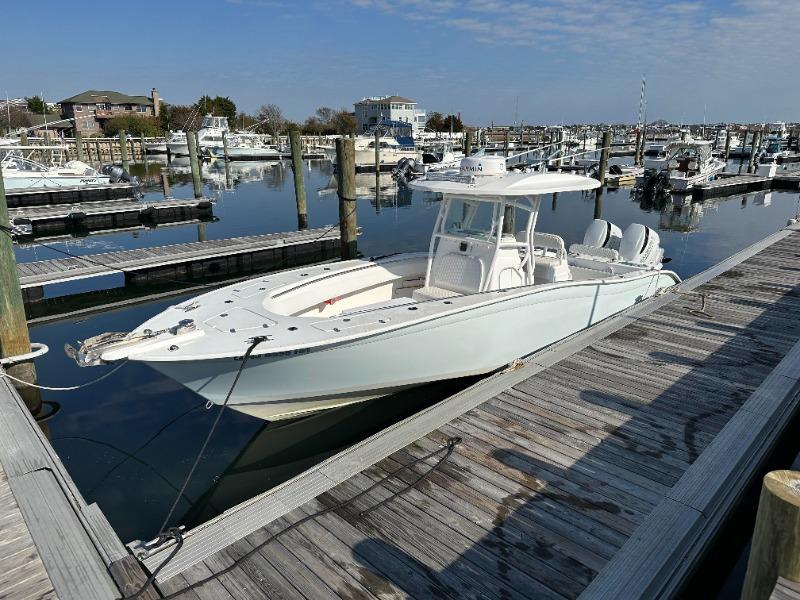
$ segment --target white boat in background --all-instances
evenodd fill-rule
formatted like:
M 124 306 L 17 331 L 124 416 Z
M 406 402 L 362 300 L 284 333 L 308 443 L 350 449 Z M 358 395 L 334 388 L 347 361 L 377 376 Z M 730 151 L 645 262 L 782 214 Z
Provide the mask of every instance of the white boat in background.
M 165 154 L 167 151 L 167 144 L 166 139 L 163 141 L 151 141 L 145 143 L 145 149 L 147 153 L 154 154 Z
M 725 169 L 726 164 L 723 159 L 713 156 L 712 151 L 712 142 L 703 140 L 691 140 L 679 141 L 669 142 L 665 147 L 662 155 L 654 157 L 645 157 L 644 162 L 645 173 L 636 179 L 637 185 L 643 185 L 648 177 L 658 174 L 666 174 L 672 189 L 678 191 L 689 191 L 693 185 L 712 180 L 719 173 Z
M 226 134 L 228 158 L 232 160 L 279 160 L 287 154 L 272 146 L 267 144 L 262 136 L 254 133 L 238 133 Z M 225 159 L 225 149 L 224 145 L 221 141 L 220 144 L 210 145 L 205 148 L 205 152 L 214 158 Z
M 198 150 L 198 154 L 210 146 L 217 146 L 223 143 L 222 137 L 223 133 L 227 133 L 229 130 L 227 118 L 223 116 L 215 116 L 211 114 L 207 114 L 203 119 L 201 127 L 197 132 L 199 145 Z M 173 156 L 186 156 L 189 154 L 187 138 L 187 134 L 183 130 L 169 133 L 166 140 L 166 147 Z
M 401 145 L 393 136 L 385 135 L 378 139 L 380 168 L 390 170 L 395 167 L 402 158 L 410 158 L 418 161 L 422 161 L 422 152 L 414 147 Z M 374 169 L 375 165 L 375 136 L 359 136 L 355 138 L 355 165 L 357 170 Z M 335 165 L 337 161 L 335 146 L 327 146 L 322 148 L 327 158 Z
M 4 185 L 6 190 L 35 189 L 100 185 L 109 183 L 111 179 L 109 175 L 101 173 L 86 163 L 76 160 L 69 161 L 62 165 L 56 166 L 49 166 L 23 156 L 21 151 L 15 150 L 13 146 L 6 146 L 1 149 L 4 154 L 0 160 Z
M 622 234 L 613 224 L 598 220 L 591 223 L 582 244 L 572 245 L 568 254 L 561 237 L 534 231 L 542 195 L 597 189 L 597 180 L 579 175 L 507 172 L 504 157 L 465 157 L 459 171 L 434 173 L 409 185 L 417 190 L 441 193 L 440 207 L 427 253 L 399 254 L 377 259 L 328 263 L 259 276 L 199 296 L 168 308 L 127 334 L 102 334 L 67 352 L 82 365 L 103 364 L 126 359 L 143 362 L 217 404 L 227 403 L 231 408 L 266 420 L 277 420 L 386 395 L 397 390 L 432 381 L 490 372 L 607 318 L 680 281 L 676 274 L 661 269 L 663 252 L 656 231 L 635 223 Z

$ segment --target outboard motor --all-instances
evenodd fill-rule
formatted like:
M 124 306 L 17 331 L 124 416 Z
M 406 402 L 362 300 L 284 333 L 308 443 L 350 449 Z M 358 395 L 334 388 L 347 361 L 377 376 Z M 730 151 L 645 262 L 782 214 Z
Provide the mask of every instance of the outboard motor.
M 102 166 L 101 170 L 103 174 L 108 175 L 111 183 L 117 183 L 121 182 L 134 184 L 135 185 L 139 185 L 138 177 L 131 175 L 121 167 L 117 165 L 110 164 Z
M 404 157 L 398 161 L 397 166 L 393 169 L 392 174 L 395 179 L 412 180 L 418 175 L 416 168 L 417 164 L 415 159 L 408 157 Z
M 627 262 L 660 268 L 662 264 L 663 250 L 660 245 L 660 237 L 654 230 L 641 224 L 634 223 L 627 228 L 620 243 L 619 251 L 621 259 Z
M 594 219 L 587 229 L 583 241 L 583 245 L 598 248 L 606 248 L 616 250 L 620 249 L 620 242 L 622 238 L 622 230 L 614 224 L 608 221 L 600 219 Z

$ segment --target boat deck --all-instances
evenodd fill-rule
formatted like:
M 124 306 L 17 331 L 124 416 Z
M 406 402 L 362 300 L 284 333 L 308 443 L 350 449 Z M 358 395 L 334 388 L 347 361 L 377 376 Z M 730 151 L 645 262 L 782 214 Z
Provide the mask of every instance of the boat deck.
M 675 595 L 798 408 L 800 367 L 800 266 L 800 231 L 785 229 L 663 294 L 528 358 L 334 456 L 277 488 L 239 505 L 187 533 L 184 546 L 159 574 L 159 588 L 166 594 L 178 592 L 222 570 L 226 572 L 179 598 L 589 598 L 658 597 Z M 459 439 L 451 456 L 431 472 L 444 444 Z M 150 571 L 163 561 L 171 547 L 143 559 Z M 260 547 L 272 535 L 313 514 L 319 515 Z M 367 513 L 362 512 L 417 482 L 415 486 Z M 384 483 L 380 480 L 404 465 L 412 465 Z M 438 454 L 418 464 L 411 463 L 438 449 Z
M 113 274 L 123 272 L 128 276 L 159 270 L 153 277 L 157 280 L 163 270 L 171 277 L 189 276 L 195 264 L 199 267 L 198 275 L 209 273 L 221 273 L 252 270 L 262 262 L 266 264 L 284 262 L 290 264 L 286 259 L 306 253 L 316 256 L 337 249 L 340 237 L 338 226 L 308 230 L 186 243 L 89 255 L 85 257 L 72 257 L 17 264 L 22 289 Z M 246 255 L 248 265 L 239 264 Z M 326 256 L 318 256 L 319 261 Z

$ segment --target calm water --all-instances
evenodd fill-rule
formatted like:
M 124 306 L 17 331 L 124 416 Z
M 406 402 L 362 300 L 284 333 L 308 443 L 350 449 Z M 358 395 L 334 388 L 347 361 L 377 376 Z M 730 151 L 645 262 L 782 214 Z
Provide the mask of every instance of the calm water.
M 130 362 L 106 380 L 77 392 L 44 392 L 44 400 L 59 403 L 60 411 L 46 423 L 49 437 L 87 500 L 98 502 L 123 540 L 151 537 L 157 531 L 216 413 L 203 408 L 206 401 L 144 366 Z M 251 496 L 276 485 L 332 453 L 470 384 L 466 380 L 422 387 L 390 398 L 312 416 L 299 421 L 271 424 L 228 410 L 181 503 L 175 521 L 191 526 Z M 782 227 L 797 212 L 798 194 L 785 192 L 751 194 L 697 204 L 674 202 L 661 209 L 633 202 L 627 189 L 604 192 L 599 207 L 593 195 L 570 193 L 544 199 L 537 229 L 560 234 L 567 243 L 578 242 L 597 211 L 623 228 L 632 222 L 645 223 L 659 232 L 672 268 L 683 278 L 695 274 Z M 195 224 L 105 235 L 51 243 L 74 254 L 81 254 L 193 241 L 203 234 L 209 239 L 292 230 L 297 228 L 291 171 L 285 163 L 233 163 L 228 187 L 223 167 L 204 168 L 205 193 L 216 199 L 217 222 L 206 224 L 202 233 Z M 398 188 L 389 176 L 382 177 L 376 193 L 375 175 L 359 175 L 357 219 L 363 231 L 358 248 L 366 255 L 426 250 L 438 205 L 435 197 Z M 175 298 L 33 327 L 31 339 L 48 344 L 52 351 L 36 363 L 42 385 L 72 386 L 99 376 L 102 369 L 79 369 L 59 350 L 64 345 L 106 331 L 126 331 L 180 299 Z M 338 221 L 338 203 L 329 162 L 311 161 L 305 170 L 310 225 L 318 228 Z M 187 166 L 176 165 L 169 178 L 174 197 L 191 197 Z M 35 246 L 18 249 L 18 261 L 39 260 L 61 256 L 49 249 Z M 156 200 L 162 196 L 156 174 L 145 199 Z

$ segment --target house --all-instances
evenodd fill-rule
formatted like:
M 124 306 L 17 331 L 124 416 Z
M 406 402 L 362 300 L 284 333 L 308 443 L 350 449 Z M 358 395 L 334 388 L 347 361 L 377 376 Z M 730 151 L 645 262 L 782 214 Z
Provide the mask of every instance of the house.
M 113 91 L 107 91 L 89 90 L 66 99 L 60 102 L 62 117 L 74 119 L 74 127 L 84 135 L 91 135 L 100 133 L 104 122 L 111 118 L 123 115 L 135 115 L 157 117 L 160 113 L 160 100 L 157 90 L 153 87 L 151 97 L 143 96 L 133 96 Z
M 426 120 L 426 111 L 417 108 L 417 102 L 394 94 L 389 96 L 367 97 L 354 104 L 358 131 L 367 132 L 375 125 L 384 121 L 401 121 L 410 124 L 414 134 L 424 128 Z

